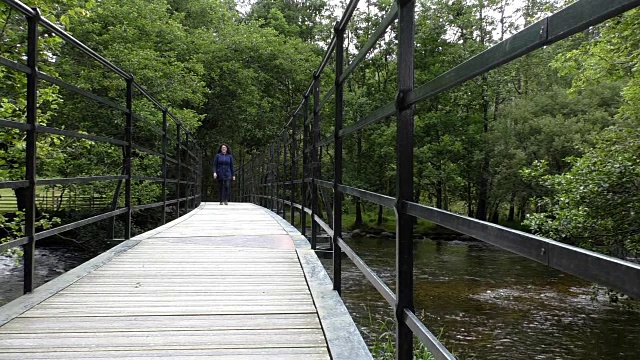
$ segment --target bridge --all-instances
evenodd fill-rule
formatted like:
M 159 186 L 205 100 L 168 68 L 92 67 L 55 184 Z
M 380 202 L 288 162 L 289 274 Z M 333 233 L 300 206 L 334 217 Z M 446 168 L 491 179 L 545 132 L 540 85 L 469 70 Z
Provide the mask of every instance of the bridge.
M 345 64 L 345 32 L 358 2 L 351 0 L 336 25 L 332 40 L 301 101 L 277 137 L 261 152 L 239 163 L 235 202 L 227 207 L 202 202 L 202 179 L 210 172 L 199 143 L 179 119 L 130 75 L 19 1 L 2 1 L 25 16 L 28 45 L 24 58 L 0 59 L 1 65 L 26 77 L 25 119 L 0 119 L 0 127 L 20 133 L 25 138 L 24 178 L 0 181 L 0 187 L 22 193 L 17 206 L 25 212 L 24 233 L 0 245 L 0 251 L 21 247 L 24 252 L 24 296 L 0 309 L 0 358 L 113 357 L 117 355 L 183 357 L 210 356 L 260 358 L 366 358 L 370 356 L 340 300 L 343 256 L 353 262 L 395 312 L 396 358 L 413 359 L 414 336 L 438 359 L 456 358 L 414 313 L 412 232 L 415 219 L 423 219 L 636 298 L 640 298 L 640 265 L 425 205 L 413 198 L 414 111 L 416 104 L 522 56 L 639 6 L 638 0 L 582 0 L 539 21 L 428 82 L 414 87 L 414 2 L 401 0 L 393 4 L 376 30 L 351 63 Z M 397 124 L 396 153 L 396 193 L 393 197 L 348 185 L 343 182 L 343 141 L 347 136 L 392 116 Z M 343 198 L 349 196 L 394 210 L 396 221 L 396 275 L 393 291 L 343 239 Z M 378 41 L 396 21 L 398 34 L 398 84 L 396 101 L 381 106 L 349 125 L 344 127 L 344 84 Z M 111 236 L 123 243 L 58 279 L 34 289 L 35 245 L 39 240 L 104 221 L 111 221 Z M 46 134 L 107 144 L 122 151 L 121 174 L 90 174 L 66 178 L 39 178 L 36 172 L 37 136 Z M 122 104 L 38 70 L 38 44 L 40 28 L 56 36 L 89 57 L 123 82 Z M 111 204 L 105 211 L 65 225 L 37 231 L 36 186 L 112 183 Z M 38 119 L 38 86 L 45 81 L 119 114 L 123 127 L 102 134 L 39 124 Z M 153 209 L 159 212 L 162 224 L 156 229 L 136 236 L 131 219 Z M 329 237 L 332 260 L 331 281 L 314 255 L 322 231 Z M 321 139 L 321 109 L 333 98 L 335 111 L 330 126 L 332 135 Z M 321 153 L 332 153 L 332 179 L 321 174 Z M 153 199 L 139 198 L 136 191 L 151 186 L 159 194 Z M 335 67 L 327 82 L 333 84 L 321 94 L 321 85 L 331 61 Z M 154 160 L 153 172 L 135 164 L 144 157 Z M 146 104 L 150 110 L 140 114 L 133 104 Z M 283 221 L 300 225 L 300 232 Z M 123 225 L 117 235 L 116 222 Z
M 268 209 L 245 203 L 232 203 L 228 206 L 204 203 L 191 212 L 158 228 L 132 238 L 66 274 L 5 306 L 0 313 L 0 359 L 144 358 L 149 357 L 179 358 L 322 359 L 368 359 L 370 355 L 351 318 L 306 239 L 293 227 Z

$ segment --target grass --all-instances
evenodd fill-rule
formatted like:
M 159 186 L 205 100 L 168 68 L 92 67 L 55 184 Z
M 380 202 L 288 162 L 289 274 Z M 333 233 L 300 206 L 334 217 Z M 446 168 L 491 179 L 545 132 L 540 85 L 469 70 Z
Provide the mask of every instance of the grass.
M 80 196 L 76 197 L 76 193 L 67 189 L 60 199 L 59 193 L 56 193 L 55 200 L 60 202 L 61 209 L 65 209 L 69 207 L 74 208 L 84 208 L 91 207 L 91 196 Z M 13 189 L 0 189 L 0 213 L 8 213 L 18 211 L 15 195 Z M 43 187 L 36 187 L 36 202 L 39 208 L 49 209 L 54 206 L 54 200 L 52 192 Z M 104 201 L 104 199 L 94 198 L 95 206 L 100 206 Z M 46 204 L 42 204 L 43 198 L 47 198 Z
M 373 338 L 372 342 L 369 346 L 372 356 L 377 360 L 394 360 L 396 351 L 395 342 L 395 324 L 390 318 L 385 321 L 379 321 L 379 326 L 377 332 L 377 336 Z M 425 345 L 416 338 L 414 338 L 414 353 L 413 360 L 434 360 L 435 358 L 433 354 L 429 352 Z
M 15 199 L 15 195 L 12 189 L 0 189 L 0 212 L 12 212 L 17 210 L 17 208 Z

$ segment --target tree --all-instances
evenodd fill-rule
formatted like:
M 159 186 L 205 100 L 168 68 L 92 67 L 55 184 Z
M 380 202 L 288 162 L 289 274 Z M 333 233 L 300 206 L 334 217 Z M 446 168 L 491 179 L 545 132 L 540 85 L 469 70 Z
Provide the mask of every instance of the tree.
M 596 147 L 585 149 L 585 156 L 566 159 L 574 166 L 565 173 L 554 175 L 543 173 L 545 162 L 539 163 L 538 171 L 529 171 L 528 175 L 538 178 L 553 194 L 538 200 L 539 204 L 545 211 L 530 215 L 525 222 L 536 233 L 561 241 L 606 253 L 623 257 L 640 255 L 640 157 L 640 132 L 631 129 L 623 130 L 610 128 L 597 138 Z
M 309 0 L 305 1 L 287 0 L 259 0 L 253 3 L 245 19 L 248 22 L 254 22 L 260 24 L 260 26 L 273 29 L 283 36 L 290 38 L 298 38 L 308 43 L 325 42 L 331 37 L 332 33 L 331 8 L 329 4 L 326 0 Z

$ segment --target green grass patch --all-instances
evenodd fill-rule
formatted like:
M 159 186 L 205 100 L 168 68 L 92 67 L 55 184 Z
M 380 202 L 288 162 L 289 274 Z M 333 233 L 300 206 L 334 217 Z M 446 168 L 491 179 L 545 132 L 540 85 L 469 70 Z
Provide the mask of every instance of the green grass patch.
M 13 189 L 8 189 L 0 189 L 0 212 L 13 212 L 17 211 L 17 207 L 16 203 L 15 196 Z

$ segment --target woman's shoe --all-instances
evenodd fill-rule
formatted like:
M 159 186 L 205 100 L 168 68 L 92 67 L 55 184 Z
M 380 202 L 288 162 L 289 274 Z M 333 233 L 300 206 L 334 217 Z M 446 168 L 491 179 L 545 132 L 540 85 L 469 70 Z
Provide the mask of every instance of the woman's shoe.
M 223 205 L 223 202 L 221 200 L 220 205 Z
M 228 205 L 228 202 L 226 201 L 224 201 L 224 205 Z

